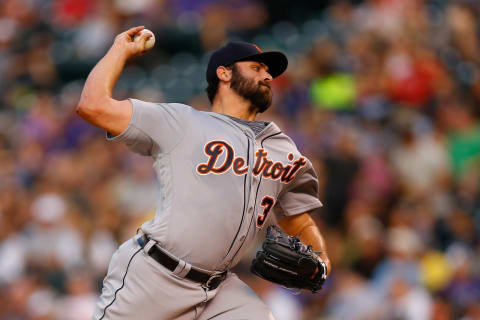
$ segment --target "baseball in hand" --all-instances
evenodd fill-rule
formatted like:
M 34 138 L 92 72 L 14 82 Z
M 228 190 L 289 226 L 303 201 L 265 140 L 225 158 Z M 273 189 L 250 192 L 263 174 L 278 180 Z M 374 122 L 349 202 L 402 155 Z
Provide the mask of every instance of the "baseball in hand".
M 147 29 L 143 29 L 134 36 L 134 42 L 136 42 L 140 41 L 142 35 L 146 33 L 151 34 L 151 36 L 145 41 L 144 45 L 143 52 L 145 52 L 153 48 L 155 41 L 155 37 L 152 31 L 151 31 Z

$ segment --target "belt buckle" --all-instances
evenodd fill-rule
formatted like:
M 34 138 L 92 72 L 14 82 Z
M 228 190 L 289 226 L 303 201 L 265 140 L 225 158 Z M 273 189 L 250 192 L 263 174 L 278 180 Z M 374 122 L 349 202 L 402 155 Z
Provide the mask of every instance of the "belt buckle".
M 217 272 L 212 274 L 205 284 L 202 285 L 205 289 L 212 290 L 216 289 L 225 278 L 226 276 L 226 272 Z

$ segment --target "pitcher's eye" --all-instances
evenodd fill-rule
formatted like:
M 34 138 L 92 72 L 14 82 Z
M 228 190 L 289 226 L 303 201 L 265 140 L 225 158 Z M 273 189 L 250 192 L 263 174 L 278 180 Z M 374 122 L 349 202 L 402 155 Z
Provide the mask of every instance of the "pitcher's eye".
M 259 71 L 260 69 L 260 67 L 258 66 L 252 66 L 252 69 L 256 71 Z

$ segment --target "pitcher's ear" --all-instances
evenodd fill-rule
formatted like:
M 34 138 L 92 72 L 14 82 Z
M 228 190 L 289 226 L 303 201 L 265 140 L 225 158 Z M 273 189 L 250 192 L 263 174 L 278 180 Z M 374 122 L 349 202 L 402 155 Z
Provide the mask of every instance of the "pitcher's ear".
M 224 66 L 218 66 L 216 72 L 217 76 L 221 81 L 225 81 L 227 82 L 231 80 L 232 76 L 232 71 L 231 69 Z

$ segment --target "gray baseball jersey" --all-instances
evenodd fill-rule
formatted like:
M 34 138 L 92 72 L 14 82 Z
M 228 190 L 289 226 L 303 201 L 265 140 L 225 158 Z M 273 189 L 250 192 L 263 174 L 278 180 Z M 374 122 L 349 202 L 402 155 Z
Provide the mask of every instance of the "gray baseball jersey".
M 302 156 L 291 139 L 287 136 L 272 122 L 256 137 L 252 130 L 224 115 L 210 112 L 202 112 L 183 104 L 152 103 L 131 99 L 133 110 L 131 121 L 126 131 L 110 140 L 124 141 L 135 152 L 152 156 L 155 161 L 153 165 L 160 185 L 156 217 L 142 226 L 142 230 L 160 243 L 164 249 L 195 266 L 209 270 L 224 270 L 235 265 L 272 212 L 280 216 L 299 214 L 319 207 L 317 177 L 309 160 Z
M 110 140 L 124 141 L 133 151 L 153 157 L 155 161 L 153 166 L 160 184 L 156 217 L 142 226 L 142 230 L 160 243 L 164 249 L 195 266 L 209 270 L 224 270 L 235 265 L 272 212 L 282 217 L 302 213 L 319 207 L 317 178 L 310 161 L 302 156 L 291 139 L 287 136 L 272 122 L 256 137 L 251 129 L 222 114 L 198 111 L 190 106 L 179 104 L 152 103 L 131 99 L 133 112 L 130 124 L 124 132 Z
M 143 224 L 141 228 L 165 250 L 174 256 L 196 267 L 210 271 L 221 271 L 234 267 L 262 227 L 268 224 L 268 219 L 275 213 L 279 218 L 306 212 L 321 206 L 318 196 L 318 181 L 310 161 L 302 156 L 291 139 L 287 136 L 271 121 L 257 136 L 250 127 L 225 115 L 209 112 L 202 112 L 183 104 L 151 103 L 132 99 L 133 113 L 127 129 L 119 135 L 107 139 L 125 142 L 133 151 L 154 157 L 153 167 L 160 182 L 157 211 L 154 219 Z M 148 286 L 155 280 L 148 274 L 162 268 L 162 275 L 171 274 L 145 253 L 139 259 L 133 259 L 142 249 L 133 241 L 123 245 L 112 259 L 96 314 L 95 319 L 106 319 L 105 315 L 118 319 L 129 319 L 134 304 L 145 305 L 140 299 L 138 285 L 147 291 L 149 297 L 163 296 L 167 292 L 185 296 L 181 306 L 194 306 L 188 311 L 161 299 L 163 313 L 168 319 L 192 312 L 198 315 L 198 303 L 202 301 L 200 284 L 185 283 L 178 288 L 169 284 L 176 276 L 160 285 Z M 258 298 L 244 290 L 241 280 L 231 278 L 213 292 L 206 292 L 204 315 L 222 315 L 229 320 L 234 314 L 226 313 L 226 309 L 241 313 L 248 311 L 254 319 L 269 318 L 268 311 Z M 158 306 L 154 305 L 142 311 L 142 317 L 155 319 L 155 310 Z M 142 270 L 143 275 L 132 275 L 132 280 L 128 283 L 127 270 Z M 226 298 L 222 303 L 210 301 L 215 294 Z M 157 268 L 151 271 L 144 269 L 147 262 Z M 129 301 L 125 306 L 121 301 Z

